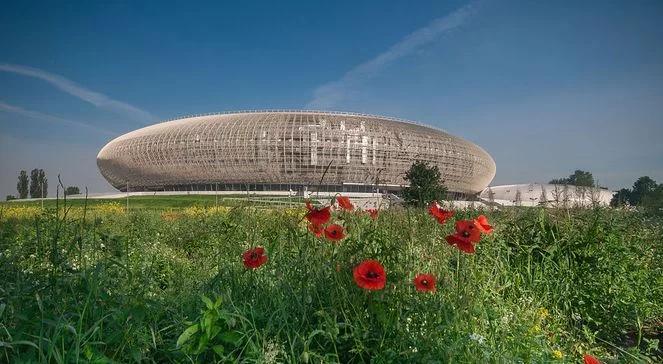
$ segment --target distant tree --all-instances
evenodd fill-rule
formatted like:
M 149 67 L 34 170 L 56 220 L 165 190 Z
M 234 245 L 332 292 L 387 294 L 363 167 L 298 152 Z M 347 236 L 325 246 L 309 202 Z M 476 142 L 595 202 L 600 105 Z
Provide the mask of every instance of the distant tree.
M 30 176 L 30 183 L 29 190 L 31 198 L 35 198 L 46 197 L 48 193 L 48 183 L 45 172 L 41 169 L 32 169 Z
M 447 190 L 443 184 L 441 173 L 437 166 L 430 166 L 427 162 L 421 161 L 415 161 L 405 174 L 405 180 L 409 182 L 409 186 L 403 189 L 403 197 L 408 205 L 422 207 L 427 205 L 434 200 L 442 201 L 446 198 Z
M 17 198 L 13 195 L 6 195 L 6 201 L 16 200 L 15 199 Z
M 25 170 L 21 170 L 19 174 L 18 179 L 17 186 L 18 196 L 20 199 L 24 199 L 28 197 L 29 189 L 29 179 L 26 171 Z
M 610 202 L 610 206 L 615 207 L 623 206 L 629 203 L 630 203 L 631 197 L 631 190 L 629 189 L 623 188 L 619 190 L 618 190 L 613 196 Z
M 39 182 L 41 186 L 40 197 L 46 197 L 48 194 L 48 180 L 47 180 L 45 172 L 41 169 L 39 169 Z
M 647 193 L 643 196 L 640 204 L 645 212 L 654 215 L 663 216 L 663 184 L 659 184 L 653 189 Z
M 75 195 L 80 194 L 80 191 L 78 187 L 76 186 L 68 186 L 65 190 L 65 196 L 71 195 Z
M 637 179 L 633 185 L 629 201 L 631 205 L 635 206 L 639 205 L 647 194 L 655 190 L 657 186 L 656 182 L 648 176 L 644 176 Z
M 39 186 L 39 170 L 37 169 L 33 169 L 30 174 L 30 178 L 29 191 L 30 198 L 36 198 L 40 197 L 41 193 L 41 186 Z
M 590 172 L 579 170 L 577 170 L 567 178 L 562 178 L 554 179 L 549 182 L 550 184 L 571 185 L 577 186 L 594 187 L 595 183 L 592 173 Z

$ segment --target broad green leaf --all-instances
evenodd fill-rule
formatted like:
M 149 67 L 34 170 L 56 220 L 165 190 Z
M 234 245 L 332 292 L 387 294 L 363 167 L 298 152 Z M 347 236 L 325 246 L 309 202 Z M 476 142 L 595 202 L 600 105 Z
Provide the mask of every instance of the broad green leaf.
M 176 347 L 180 349 L 181 345 L 188 341 L 193 335 L 199 331 L 199 328 L 198 323 L 187 328 L 179 337 L 176 344 Z

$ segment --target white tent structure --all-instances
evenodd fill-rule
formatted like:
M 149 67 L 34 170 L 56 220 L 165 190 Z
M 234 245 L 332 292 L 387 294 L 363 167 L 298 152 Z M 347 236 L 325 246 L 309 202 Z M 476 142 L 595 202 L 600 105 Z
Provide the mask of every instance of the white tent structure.
M 615 192 L 599 187 L 586 187 L 582 186 L 531 183 L 527 184 L 518 184 L 494 186 L 489 186 L 480 193 L 479 197 L 484 201 L 505 206 L 513 206 L 515 205 L 528 206 L 566 207 L 583 206 L 608 205 Z

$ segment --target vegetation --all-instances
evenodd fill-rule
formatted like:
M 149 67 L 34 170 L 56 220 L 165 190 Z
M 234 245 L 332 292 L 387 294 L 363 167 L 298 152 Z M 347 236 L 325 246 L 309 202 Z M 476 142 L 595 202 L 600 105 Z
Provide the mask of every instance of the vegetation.
M 549 182 L 551 184 L 565 185 L 569 185 L 587 187 L 596 187 L 594 179 L 592 173 L 590 172 L 579 170 L 577 170 L 567 178 L 562 178 L 554 179 Z
M 78 187 L 76 186 L 69 186 L 65 188 L 64 194 L 67 196 L 72 195 L 76 195 L 80 194 L 80 191 Z
M 40 198 L 48 196 L 48 181 L 45 172 L 41 169 L 33 169 L 31 172 L 30 178 L 29 193 L 31 198 Z
M 405 201 L 409 206 L 423 207 L 434 201 L 441 201 L 445 199 L 447 191 L 443 183 L 442 177 L 438 167 L 434 165 L 430 166 L 427 162 L 421 161 L 415 161 L 405 174 L 405 179 L 410 185 L 402 190 L 402 194 Z
M 16 200 L 15 199 L 17 198 L 13 195 L 6 195 L 6 201 Z
M 29 187 L 29 182 L 28 178 L 27 173 L 25 170 L 21 170 L 18 177 L 17 188 L 18 193 L 18 197 L 21 199 L 25 199 L 28 197 Z
M 335 245 L 308 232 L 303 208 L 189 207 L 177 210 L 141 210 L 126 214 L 121 204 L 94 204 L 64 208 L 59 200 L 59 209 L 40 210 L 36 205 L 9 203 L 0 205 L 0 354 L 2 362 L 208 362 L 229 359 L 244 362 L 554 362 L 578 362 L 586 352 L 608 362 L 652 362 L 662 360 L 659 342 L 663 312 L 663 228 L 661 220 L 626 210 L 554 210 L 539 208 L 511 208 L 498 211 L 457 211 L 452 219 L 441 225 L 423 209 L 380 211 L 375 220 L 361 212 L 334 211 L 332 220 L 346 229 L 347 237 Z M 495 230 L 476 245 L 476 254 L 464 254 L 443 240 L 452 232 L 454 220 L 472 217 L 485 213 Z M 376 259 L 386 268 L 385 289 L 367 292 L 354 283 L 352 269 L 365 259 Z M 245 269 L 241 253 L 260 245 L 268 257 L 255 269 Z M 436 292 L 418 292 L 412 280 L 421 272 L 437 277 Z
M 663 215 L 663 184 L 657 184 L 654 180 L 647 176 L 643 176 L 634 182 L 632 190 L 624 188 L 616 192 L 609 204 L 614 207 L 628 205 L 641 207 L 646 212 L 655 215 Z

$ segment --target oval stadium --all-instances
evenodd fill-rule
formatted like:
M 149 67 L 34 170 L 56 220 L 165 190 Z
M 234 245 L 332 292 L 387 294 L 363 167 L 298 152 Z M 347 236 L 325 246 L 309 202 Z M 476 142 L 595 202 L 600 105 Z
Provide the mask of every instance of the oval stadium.
M 351 113 L 312 111 L 249 111 L 192 116 L 163 122 L 142 128 L 117 137 L 102 148 L 97 157 L 97 164 L 102 175 L 111 185 L 122 191 L 280 191 L 321 190 L 333 192 L 355 192 L 398 191 L 407 184 L 403 177 L 406 171 L 415 160 L 422 160 L 438 166 L 449 191 L 461 195 L 475 195 L 488 186 L 495 174 L 495 163 L 489 154 L 477 145 L 439 129 L 409 121 L 386 117 Z

